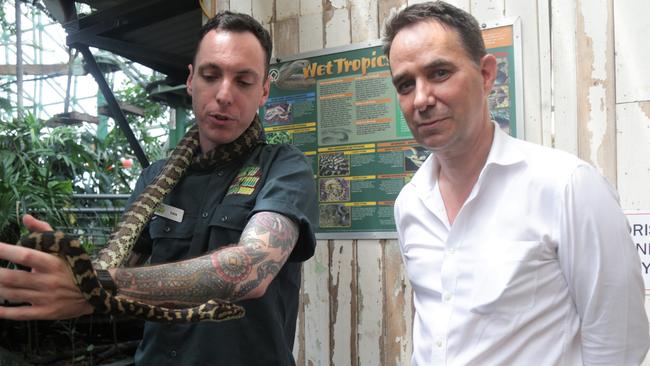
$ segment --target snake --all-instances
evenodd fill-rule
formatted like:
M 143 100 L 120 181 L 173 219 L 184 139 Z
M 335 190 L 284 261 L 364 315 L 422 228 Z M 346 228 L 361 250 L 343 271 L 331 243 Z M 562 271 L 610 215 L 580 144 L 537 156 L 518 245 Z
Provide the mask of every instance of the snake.
M 278 88 L 286 90 L 307 89 L 314 86 L 316 81 L 314 78 L 308 78 L 305 74 L 305 70 L 309 65 L 309 60 L 301 59 L 303 60 L 297 60 L 285 64 L 280 67 L 278 78 L 275 82 L 275 84 Z
M 101 250 L 94 261 L 85 250 L 78 238 L 60 231 L 33 232 L 19 239 L 16 245 L 43 251 L 61 257 L 71 270 L 74 282 L 87 302 L 92 305 L 96 313 L 128 316 L 148 321 L 171 323 L 188 323 L 202 321 L 222 321 L 242 318 L 245 314 L 245 309 L 238 305 L 217 299 L 211 299 L 200 305 L 182 308 L 170 308 L 153 305 L 111 294 L 107 289 L 103 288 L 95 273 L 95 269 L 106 269 L 120 267 L 128 257 L 143 230 L 155 212 L 157 207 L 175 186 L 190 166 L 203 169 L 226 163 L 245 155 L 263 141 L 262 124 L 256 115 L 250 126 L 236 139 L 230 143 L 219 145 L 206 153 L 199 153 L 199 131 L 197 123 L 191 127 L 173 150 L 159 173 L 125 211 L 115 230 L 110 236 L 105 248 Z

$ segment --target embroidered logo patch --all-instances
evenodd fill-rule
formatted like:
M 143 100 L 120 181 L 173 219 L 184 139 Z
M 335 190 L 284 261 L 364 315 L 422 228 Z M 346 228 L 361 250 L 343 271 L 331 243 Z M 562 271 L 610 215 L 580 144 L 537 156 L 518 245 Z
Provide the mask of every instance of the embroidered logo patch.
M 251 195 L 254 191 L 260 179 L 261 175 L 260 168 L 257 166 L 249 166 L 241 169 L 230 186 L 226 194 L 227 195 L 236 194 L 247 195 Z

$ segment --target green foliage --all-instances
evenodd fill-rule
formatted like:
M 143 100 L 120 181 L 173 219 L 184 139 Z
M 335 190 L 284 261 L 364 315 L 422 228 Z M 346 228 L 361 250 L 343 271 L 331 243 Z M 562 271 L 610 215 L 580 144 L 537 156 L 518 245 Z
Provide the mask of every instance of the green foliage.
M 9 34 L 15 34 L 15 24 L 13 23 L 8 22 L 7 19 L 6 13 L 9 9 L 13 9 L 9 5 L 7 0 L 0 0 L 0 26 L 3 31 Z
M 95 151 L 97 155 L 99 168 L 94 175 L 94 184 L 86 186 L 88 193 L 93 192 L 130 193 L 132 186 L 142 169 L 141 165 L 136 161 L 134 154 L 122 130 L 115 126 L 110 131 L 104 140 L 94 137 Z M 144 117 L 126 114 L 127 120 L 150 162 L 164 158 L 166 154 L 165 142 L 167 138 L 165 133 L 161 133 L 165 136 L 155 136 L 151 134 L 152 129 L 159 127 L 161 117 L 166 111 L 166 107 L 148 100 L 145 89 L 138 85 L 127 84 L 123 88 L 115 93 L 117 100 L 142 108 L 144 112 Z M 134 163 L 132 169 L 121 169 L 120 161 L 126 158 L 132 159 Z
M 72 219 L 61 212 L 60 208 L 69 206 L 74 184 L 84 171 L 96 169 L 96 158 L 93 152 L 88 150 L 82 143 L 80 135 L 70 127 L 58 127 L 48 131 L 43 122 L 38 120 L 30 115 L 23 119 L 0 123 L 0 240 L 11 242 L 17 241 L 19 234 L 19 217 L 29 209 L 55 226 L 67 224 Z
M 129 158 L 135 160 L 131 149 L 122 131 L 115 126 L 104 139 L 99 139 L 93 132 L 77 127 L 61 126 L 53 128 L 46 127 L 44 122 L 29 115 L 23 119 L 6 122 L 0 121 L 0 241 L 15 242 L 19 236 L 19 217 L 27 211 L 37 212 L 41 218 L 49 222 L 53 227 L 90 226 L 113 227 L 117 217 L 99 217 L 91 223 L 72 215 L 64 215 L 60 209 L 74 204 L 71 199 L 73 193 L 129 193 L 142 168 L 136 161 L 130 169 L 122 167 L 122 159 Z M 166 111 L 164 107 L 148 100 L 142 86 L 128 86 L 116 93 L 119 100 L 145 109 L 145 117 L 127 116 L 128 121 L 150 161 L 164 158 L 166 151 L 163 141 L 167 138 L 161 128 L 161 136 L 151 136 L 150 129 L 159 127 L 161 115 Z M 112 205 L 110 201 L 98 205 Z

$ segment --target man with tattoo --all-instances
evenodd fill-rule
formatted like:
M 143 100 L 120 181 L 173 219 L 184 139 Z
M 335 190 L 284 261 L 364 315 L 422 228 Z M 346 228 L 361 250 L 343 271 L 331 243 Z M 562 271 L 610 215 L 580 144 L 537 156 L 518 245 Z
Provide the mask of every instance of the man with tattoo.
M 108 271 L 119 296 L 168 307 L 197 306 L 211 298 L 235 302 L 246 309 L 246 317 L 236 320 L 175 325 L 148 322 L 135 358 L 138 365 L 295 365 L 292 353 L 298 307 L 301 262 L 313 256 L 315 245 L 312 223 L 316 216 L 316 193 L 311 168 L 303 154 L 290 145 L 268 145 L 257 135 L 242 149 L 232 149 L 230 161 L 217 158 L 212 162 L 193 163 L 178 184 L 164 200 L 164 206 L 147 224 L 128 263 L 140 265 L 148 258 L 150 265 L 112 269 Z M 266 102 L 269 92 L 268 72 L 272 45 L 269 33 L 250 16 L 228 12 L 218 14 L 204 26 L 186 84 L 198 125 L 200 151 L 205 155 L 219 147 L 239 141 L 240 136 L 250 133 L 259 121 L 256 110 Z M 53 255 L 0 243 L 0 257 L 33 268 L 32 272 L 0 269 L 0 297 L 32 304 L 25 307 L 0 307 L 0 318 L 19 320 L 36 319 L 64 319 L 92 313 L 93 309 L 78 291 L 64 262 Z M 157 162 L 144 170 L 137 183 L 131 201 L 152 181 L 161 169 L 163 162 Z M 52 230 L 48 224 L 27 215 L 22 221 L 32 231 Z

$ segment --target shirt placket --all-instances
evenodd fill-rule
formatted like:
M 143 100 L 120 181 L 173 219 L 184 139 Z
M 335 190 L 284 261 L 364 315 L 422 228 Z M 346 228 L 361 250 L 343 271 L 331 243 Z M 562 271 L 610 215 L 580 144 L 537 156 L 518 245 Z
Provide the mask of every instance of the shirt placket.
M 447 350 L 450 319 L 452 315 L 454 300 L 456 292 L 456 279 L 458 272 L 458 267 L 456 258 L 457 242 L 451 235 L 451 228 L 447 218 L 447 214 L 437 184 L 433 192 L 437 199 L 432 200 L 437 203 L 431 207 L 432 211 L 442 224 L 441 229 L 447 236 L 445 243 L 445 248 L 441 264 L 440 271 L 441 289 L 439 306 L 435 314 L 435 322 L 437 326 L 434 328 L 433 339 L 432 356 L 431 364 L 447 364 Z

